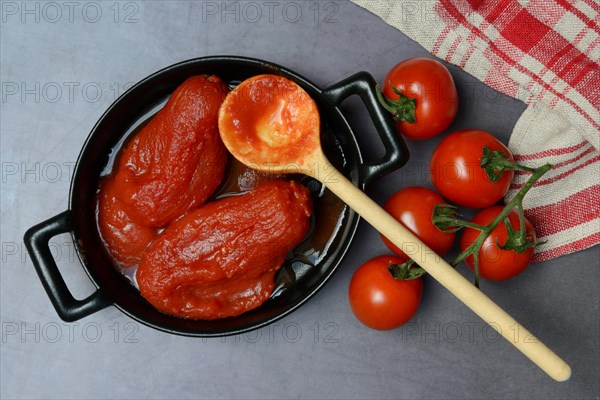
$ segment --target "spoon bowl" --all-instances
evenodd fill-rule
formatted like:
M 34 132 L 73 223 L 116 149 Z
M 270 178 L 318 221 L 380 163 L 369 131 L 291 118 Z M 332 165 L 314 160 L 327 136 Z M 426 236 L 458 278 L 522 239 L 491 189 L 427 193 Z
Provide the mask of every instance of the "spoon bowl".
M 219 127 L 222 139 L 229 151 L 241 162 L 255 169 L 273 173 L 310 172 L 309 167 L 316 159 L 321 157 L 320 134 L 320 120 L 317 106 L 314 100 L 297 84 L 282 76 L 266 74 L 256 76 L 245 80 L 230 93 L 220 108 L 219 119 Z

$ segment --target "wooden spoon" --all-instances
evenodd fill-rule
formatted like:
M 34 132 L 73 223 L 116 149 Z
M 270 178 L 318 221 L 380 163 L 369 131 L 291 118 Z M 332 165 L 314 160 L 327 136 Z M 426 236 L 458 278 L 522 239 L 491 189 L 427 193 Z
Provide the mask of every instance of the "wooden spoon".
M 445 261 L 334 168 L 323 153 L 320 144 L 320 116 L 314 100 L 299 86 L 289 79 L 274 75 L 260 75 L 245 80 L 228 94 L 220 109 L 219 118 L 219 128 L 222 139 L 229 151 L 241 162 L 255 169 L 275 173 L 300 173 L 308 175 L 320 181 L 375 228 L 413 259 L 434 278 L 556 381 L 568 381 L 572 370 L 564 361 Z

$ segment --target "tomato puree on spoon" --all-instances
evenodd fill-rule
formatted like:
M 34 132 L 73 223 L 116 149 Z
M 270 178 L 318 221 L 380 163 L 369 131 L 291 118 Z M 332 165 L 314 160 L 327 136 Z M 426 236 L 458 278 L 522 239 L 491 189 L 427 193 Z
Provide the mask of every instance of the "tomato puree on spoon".
M 221 107 L 219 117 L 219 129 L 229 134 L 221 136 L 226 146 L 236 157 L 241 156 L 249 165 L 270 163 L 277 164 L 297 164 L 304 165 L 310 160 L 303 156 L 310 155 L 319 146 L 318 137 L 315 138 L 314 132 L 319 130 L 319 114 L 315 102 L 305 91 L 288 79 L 275 75 L 258 75 L 244 81 L 242 85 L 230 92 Z

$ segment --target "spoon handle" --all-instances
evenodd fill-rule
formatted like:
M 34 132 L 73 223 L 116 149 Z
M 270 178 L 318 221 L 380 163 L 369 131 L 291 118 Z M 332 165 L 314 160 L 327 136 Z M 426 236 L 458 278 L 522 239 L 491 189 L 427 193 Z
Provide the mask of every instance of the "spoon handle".
M 355 186 L 340 173 L 331 174 L 331 164 L 324 160 L 318 163 L 321 177 L 328 177 L 320 181 L 376 229 L 399 247 L 434 278 L 533 362 L 554 379 L 558 381 L 568 380 L 571 374 L 570 366 L 500 307 L 459 273 L 442 258 L 438 255 L 370 198 L 361 190 Z

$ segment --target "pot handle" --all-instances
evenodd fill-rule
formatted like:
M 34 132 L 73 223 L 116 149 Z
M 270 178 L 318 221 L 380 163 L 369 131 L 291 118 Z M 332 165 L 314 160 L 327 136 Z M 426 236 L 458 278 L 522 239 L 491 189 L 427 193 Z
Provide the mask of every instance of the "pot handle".
M 382 176 L 402 166 L 408 161 L 409 151 L 404 141 L 396 129 L 393 117 L 380 104 L 376 95 L 377 87 L 375 80 L 369 72 L 361 71 L 325 89 L 322 93 L 337 105 L 351 95 L 358 95 L 362 100 L 385 147 L 385 155 L 379 160 L 364 163 L 361 167 L 361 175 L 365 183 Z
M 71 211 L 68 210 L 30 228 L 24 235 L 24 241 L 40 279 L 52 303 L 61 319 L 68 322 L 73 322 L 96 312 L 112 304 L 99 289 L 83 300 L 75 299 L 67 287 L 53 257 L 48 244 L 50 239 L 58 234 L 72 232 Z

